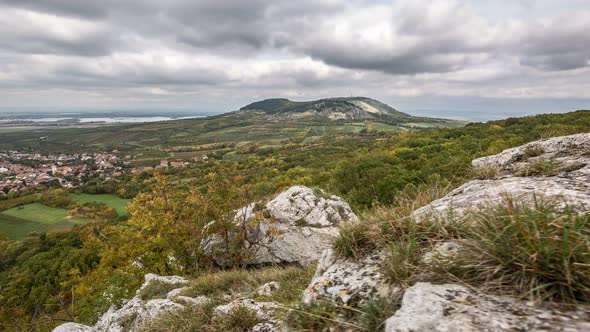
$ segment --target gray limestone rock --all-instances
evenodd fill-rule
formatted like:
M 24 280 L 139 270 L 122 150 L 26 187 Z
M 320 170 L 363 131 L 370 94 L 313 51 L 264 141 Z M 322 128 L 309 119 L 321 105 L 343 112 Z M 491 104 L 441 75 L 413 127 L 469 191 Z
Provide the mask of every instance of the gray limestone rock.
M 318 299 L 324 299 L 332 300 L 341 304 L 351 304 L 365 300 L 374 297 L 389 297 L 400 290 L 396 287 L 390 286 L 383 275 L 380 271 L 381 255 L 378 253 L 368 256 L 358 262 L 349 260 L 337 259 L 332 250 L 326 250 L 319 262 L 314 277 L 304 292 L 304 302 L 308 304 Z
M 471 211 L 493 203 L 499 203 L 508 196 L 518 201 L 532 204 L 537 199 L 556 201 L 562 207 L 567 206 L 579 211 L 587 211 L 590 207 L 590 133 L 559 137 L 529 143 L 522 146 L 506 150 L 496 155 L 476 159 L 472 163 L 475 168 L 497 168 L 500 172 L 500 177 L 495 179 L 470 181 L 443 197 L 415 211 L 414 216 L 418 222 L 427 218 L 445 219 L 450 218 L 459 218 Z M 526 176 L 526 169 L 539 162 L 551 163 L 555 171 L 550 174 L 538 174 L 534 176 Z
M 476 293 L 462 286 L 454 284 L 435 285 L 430 283 L 418 283 L 407 289 L 403 296 L 401 308 L 391 317 L 386 322 L 386 332 L 450 332 L 497 331 L 590 331 L 590 312 L 587 307 L 579 307 L 577 311 L 564 311 L 536 306 L 530 306 L 523 302 L 507 297 L 490 296 Z
M 52 332 L 96 332 L 98 331 L 89 326 L 84 325 L 71 322 L 70 323 L 66 323 L 59 326 L 53 329 Z

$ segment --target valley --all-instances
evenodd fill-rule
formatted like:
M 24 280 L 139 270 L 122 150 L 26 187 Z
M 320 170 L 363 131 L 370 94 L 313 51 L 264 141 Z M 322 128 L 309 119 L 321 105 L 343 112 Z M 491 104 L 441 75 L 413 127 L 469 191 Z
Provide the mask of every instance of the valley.
M 300 106 L 289 108 L 284 112 L 267 110 L 267 103 L 276 104 L 276 101 L 263 101 L 246 106 L 238 111 L 203 118 L 165 121 L 135 125 L 125 125 L 97 128 L 47 130 L 39 129 L 11 132 L 0 132 L 0 150 L 15 149 L 39 149 L 50 152 L 97 151 L 105 151 L 118 150 L 124 153 L 143 151 L 165 157 L 165 152 L 191 152 L 195 151 L 226 152 L 227 148 L 256 146 L 267 148 L 293 143 L 309 142 L 326 135 L 344 135 L 362 132 L 401 132 L 417 129 L 461 127 L 465 122 L 411 116 L 394 110 L 388 106 L 367 98 L 384 109 L 383 113 L 370 113 L 342 98 L 328 101 L 334 104 L 312 106 L 322 110 L 324 115 L 311 115 L 306 108 Z

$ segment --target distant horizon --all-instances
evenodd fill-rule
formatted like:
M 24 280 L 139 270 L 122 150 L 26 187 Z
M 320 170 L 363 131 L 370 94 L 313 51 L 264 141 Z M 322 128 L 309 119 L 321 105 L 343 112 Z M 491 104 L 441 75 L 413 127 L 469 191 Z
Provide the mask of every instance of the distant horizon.
M 397 110 L 411 115 L 441 118 L 464 121 L 482 122 L 507 118 L 540 114 L 559 113 L 566 113 L 581 110 L 590 110 L 590 99 L 549 99 L 531 100 L 523 99 L 511 100 L 488 98 L 446 97 L 434 96 L 416 97 L 410 100 L 395 98 L 364 96 L 359 96 L 352 97 L 365 97 L 374 99 L 389 105 Z M 156 108 L 139 107 L 119 108 L 50 108 L 24 107 L 0 108 L 0 117 L 13 116 L 70 114 L 88 117 L 93 114 L 127 113 L 131 115 L 141 114 L 145 116 L 153 116 L 160 115 L 164 116 L 177 115 L 212 116 L 235 111 L 253 102 L 274 98 L 283 98 L 295 101 L 306 101 L 331 98 L 342 98 L 347 96 L 321 96 L 314 98 L 309 98 L 281 96 L 270 96 L 254 99 L 247 99 L 240 102 L 234 102 L 224 107 L 220 104 L 207 108 L 195 108 L 191 107 L 175 108 L 168 107 Z M 461 104 L 455 108 L 445 105 Z

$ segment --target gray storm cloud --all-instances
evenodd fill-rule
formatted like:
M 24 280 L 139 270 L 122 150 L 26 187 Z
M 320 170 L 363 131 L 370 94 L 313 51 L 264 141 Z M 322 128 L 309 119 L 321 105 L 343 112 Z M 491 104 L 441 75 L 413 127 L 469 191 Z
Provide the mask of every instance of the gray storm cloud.
M 391 2 L 372 0 L 306 0 L 297 2 L 284 0 L 228 0 L 206 1 L 171 0 L 113 0 L 91 1 L 59 0 L 0 0 L 0 77 L 0 97 L 7 96 L 0 107 L 13 103 L 16 95 L 30 96 L 41 90 L 46 101 L 58 103 L 62 98 L 51 99 L 50 90 L 60 88 L 60 95 L 84 91 L 102 94 L 115 105 L 128 89 L 129 99 L 137 101 L 155 91 L 160 95 L 172 96 L 198 90 L 200 96 L 213 98 L 226 94 L 248 98 L 277 95 L 304 97 L 308 95 L 347 94 L 352 90 L 373 95 L 401 97 L 426 95 L 510 98 L 572 97 L 589 98 L 590 34 L 590 5 L 576 0 L 565 1 L 560 13 L 552 9 L 558 1 L 544 0 L 536 2 L 524 1 L 511 3 L 524 14 L 506 15 L 499 9 L 492 13 L 484 0 L 400 0 Z

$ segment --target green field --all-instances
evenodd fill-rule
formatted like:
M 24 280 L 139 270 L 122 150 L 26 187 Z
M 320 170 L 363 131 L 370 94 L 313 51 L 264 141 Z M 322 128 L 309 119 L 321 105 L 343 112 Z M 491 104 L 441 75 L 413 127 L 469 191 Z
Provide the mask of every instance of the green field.
M 46 232 L 54 230 L 67 229 L 77 224 L 81 224 L 90 221 L 87 219 L 76 217 L 68 217 L 68 212 L 64 209 L 54 208 L 43 205 L 39 203 L 33 203 L 22 206 L 13 208 L 0 212 L 0 231 L 6 234 L 13 239 L 20 239 L 24 238 L 31 232 Z
M 91 194 L 71 194 L 73 200 L 78 203 L 82 203 L 95 202 L 104 203 L 108 206 L 114 208 L 117 212 L 119 216 L 125 216 L 127 213 L 127 205 L 130 200 L 121 198 L 115 195 L 107 194 L 89 195 Z

